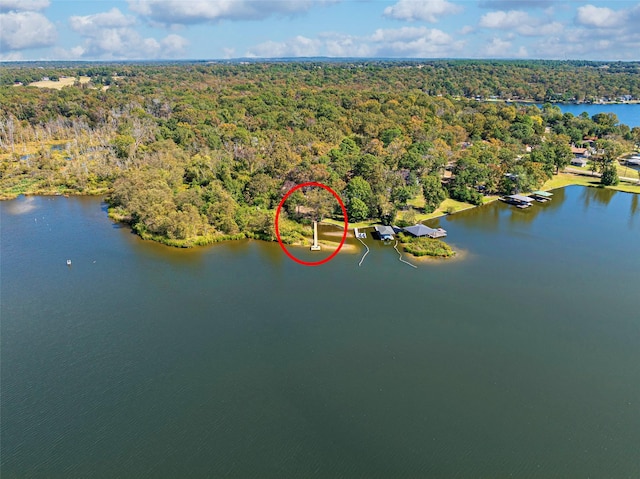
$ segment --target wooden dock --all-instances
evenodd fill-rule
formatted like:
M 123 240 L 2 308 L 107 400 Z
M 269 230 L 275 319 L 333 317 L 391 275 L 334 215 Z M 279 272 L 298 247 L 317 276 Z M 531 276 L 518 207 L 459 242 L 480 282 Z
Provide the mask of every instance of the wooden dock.
M 318 221 L 314 221 L 313 224 L 313 243 L 311 247 L 310 246 L 311 251 L 320 251 L 321 249 L 320 245 L 318 243 L 317 222 Z

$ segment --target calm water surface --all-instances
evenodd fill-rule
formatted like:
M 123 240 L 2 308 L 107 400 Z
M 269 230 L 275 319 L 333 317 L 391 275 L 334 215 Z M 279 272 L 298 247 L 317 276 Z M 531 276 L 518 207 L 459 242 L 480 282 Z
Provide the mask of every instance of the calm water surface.
M 30 197 L 1 203 L 1 268 L 2 478 L 112 478 L 116 477 L 349 478 L 431 477 L 640 478 L 640 207 L 637 195 L 577 187 L 557 190 L 553 202 L 522 211 L 497 203 L 441 220 L 452 244 L 467 252 L 462 260 L 420 263 L 417 270 L 399 262 L 393 250 L 367 239 L 373 250 L 358 268 L 359 255 L 342 254 L 325 266 L 307 269 L 294 263 L 274 244 L 246 241 L 193 250 L 177 250 L 146 242 L 109 221 L 99 199 Z
M 620 123 L 628 125 L 631 128 L 636 127 L 640 127 L 640 104 L 562 104 L 558 103 L 554 105 L 557 105 L 563 113 L 571 113 L 575 116 L 579 116 L 583 112 L 587 112 L 591 117 L 599 113 L 613 113 L 617 115 Z M 538 106 L 541 107 L 540 103 Z

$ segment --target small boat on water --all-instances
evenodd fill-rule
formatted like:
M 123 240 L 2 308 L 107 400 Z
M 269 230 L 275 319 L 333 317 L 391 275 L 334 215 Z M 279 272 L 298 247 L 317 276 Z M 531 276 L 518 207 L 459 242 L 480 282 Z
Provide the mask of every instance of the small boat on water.
M 67 265 L 70 266 L 72 265 L 72 261 L 69 259 L 67 259 L 66 262 Z

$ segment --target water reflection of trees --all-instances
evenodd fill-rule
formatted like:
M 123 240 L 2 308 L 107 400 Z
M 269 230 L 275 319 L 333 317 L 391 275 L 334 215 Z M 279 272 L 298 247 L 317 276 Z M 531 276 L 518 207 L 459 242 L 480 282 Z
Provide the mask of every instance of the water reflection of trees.
M 630 212 L 629 225 L 631 226 L 640 218 L 640 214 L 639 207 L 640 209 L 639 200 L 640 195 L 634 193 L 632 196 L 630 208 Z
M 560 208 L 565 199 L 565 188 L 561 188 L 553 191 L 554 196 L 551 201 L 543 203 L 535 202 L 530 208 L 520 209 L 502 202 L 496 201 L 486 205 L 461 212 L 446 217 L 446 221 L 455 221 L 459 219 L 464 219 L 466 225 L 470 225 L 474 228 L 487 231 L 496 231 L 499 229 L 501 216 L 505 218 L 511 223 L 522 223 L 524 224 L 533 222 L 538 215 L 543 212 L 549 212 Z M 431 227 L 440 227 L 440 221 L 433 220 L 424 223 Z M 446 223 L 443 228 L 447 228 Z
M 499 229 L 501 216 L 505 218 L 510 224 L 530 224 L 542 213 L 547 214 L 555 210 L 559 210 L 567 197 L 567 187 L 553 190 L 553 197 L 551 201 L 544 203 L 535 202 L 531 207 L 524 209 L 519 209 L 513 206 L 497 201 L 486 205 L 461 212 L 446 217 L 425 222 L 429 227 L 442 227 L 447 229 L 447 222 L 454 222 L 460 219 L 464 219 L 464 224 L 478 230 L 495 231 Z M 596 204 L 608 206 L 617 192 L 609 189 L 593 187 L 569 186 L 568 188 L 580 188 L 579 203 L 581 200 L 585 211 Z M 635 221 L 640 221 L 640 195 L 633 194 L 631 199 L 630 214 L 630 225 Z
M 498 230 L 500 216 L 503 204 L 497 201 L 485 205 L 463 211 L 443 217 L 443 221 L 446 218 L 445 224 L 441 225 L 442 220 L 438 219 L 431 220 L 424 223 L 426 225 L 433 228 L 442 227 L 447 230 L 447 227 L 446 222 L 455 222 L 457 220 L 464 220 L 465 225 L 470 225 L 475 228 L 487 230 Z
M 598 203 L 606 207 L 611 201 L 616 192 L 612 190 L 604 188 L 598 188 L 586 187 L 582 189 L 581 197 L 585 210 L 588 209 L 592 202 Z
M 561 188 L 553 191 L 553 197 L 550 201 L 542 203 L 535 201 L 531 207 L 524 209 L 520 209 L 507 205 L 511 212 L 509 219 L 511 223 L 531 223 L 543 212 L 547 213 L 559 209 L 565 200 L 565 188 Z

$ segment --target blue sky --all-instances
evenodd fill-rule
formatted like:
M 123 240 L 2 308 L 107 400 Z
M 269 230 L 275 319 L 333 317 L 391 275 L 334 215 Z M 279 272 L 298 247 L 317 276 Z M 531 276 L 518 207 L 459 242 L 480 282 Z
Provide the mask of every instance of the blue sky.
M 337 57 L 581 59 L 596 60 L 640 60 L 640 1 L 624 1 L 483 0 L 478 2 L 449 0 L 85 0 L 0 0 L 0 60 L 217 59 L 247 57 L 261 58 L 322 56 Z

